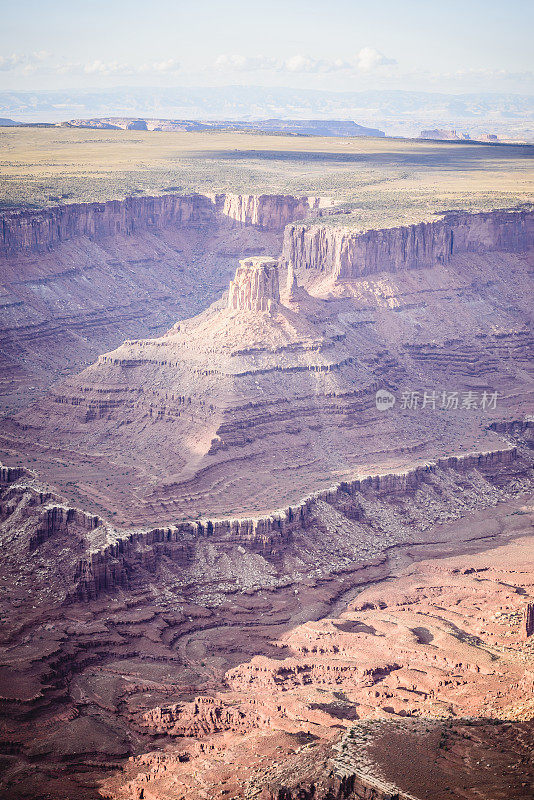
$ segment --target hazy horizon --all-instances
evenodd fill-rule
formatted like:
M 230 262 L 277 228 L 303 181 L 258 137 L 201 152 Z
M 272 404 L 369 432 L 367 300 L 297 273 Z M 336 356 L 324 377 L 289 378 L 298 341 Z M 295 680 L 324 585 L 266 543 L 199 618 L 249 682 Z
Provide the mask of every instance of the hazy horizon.
M 0 117 L 23 122 L 58 123 L 74 119 L 122 117 L 162 119 L 249 121 L 272 119 L 297 120 L 352 120 L 364 126 L 380 129 L 390 136 L 417 136 L 423 128 L 456 128 L 475 137 L 484 133 L 495 133 L 506 139 L 528 141 L 534 140 L 534 96 L 493 92 L 478 93 L 408 92 L 401 90 L 336 91 L 275 87 L 229 85 L 222 87 L 122 87 L 27 91 L 0 91 Z
M 5 6 L 0 41 L 0 91 L 44 90 L 81 89 L 105 90 L 119 85 L 168 88 L 179 84 L 185 87 L 248 85 L 339 91 L 375 89 L 456 93 L 495 91 L 522 94 L 533 92 L 533 80 L 530 33 L 534 22 L 534 6 L 524 0 L 511 0 L 505 6 L 498 0 L 464 2 L 451 0 L 444 7 L 416 0 L 384 0 L 376 9 L 359 0 L 334 0 L 326 6 L 316 0 L 272 1 L 267 9 L 238 0 L 219 3 L 213 0 L 201 0 L 194 4 L 161 0 L 148 6 L 137 0 L 94 0 L 90 5 L 59 0 L 42 3 L 31 0 Z

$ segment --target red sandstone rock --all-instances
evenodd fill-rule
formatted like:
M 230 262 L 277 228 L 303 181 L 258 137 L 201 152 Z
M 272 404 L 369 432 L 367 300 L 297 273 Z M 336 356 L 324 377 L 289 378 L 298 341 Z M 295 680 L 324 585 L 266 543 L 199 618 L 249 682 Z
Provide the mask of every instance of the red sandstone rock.
M 531 424 L 521 419 L 528 395 L 528 296 L 516 292 L 526 284 L 526 216 L 465 219 L 345 242 L 320 275 L 308 281 L 297 266 L 280 297 L 274 261 L 244 262 L 226 300 L 155 339 L 130 339 L 4 429 L 3 444 L 15 464 L 30 453 L 57 488 L 43 487 L 35 473 L 13 466 L 0 471 L 0 589 L 5 599 L 0 670 L 3 709 L 4 785 L 15 797 L 46 792 L 68 799 L 86 791 L 114 799 L 191 800 L 214 796 L 241 798 L 415 797 L 446 798 L 451 782 L 470 800 L 485 795 L 523 798 L 532 711 L 532 652 L 524 610 L 533 594 L 527 494 L 532 489 Z M 453 375 L 460 389 L 496 385 L 508 395 L 496 414 L 382 417 L 373 402 L 376 386 L 400 387 L 417 380 L 440 386 Z M 303 207 L 284 200 L 265 204 L 245 201 L 227 204 L 236 224 L 268 226 Z M 404 770 L 398 752 L 413 752 L 431 771 Z M 117 510 L 137 527 L 113 524 Z M 473 738 L 467 729 L 473 715 L 481 725 Z M 495 765 L 488 774 L 479 766 L 483 758 Z M 330 234 L 318 238 L 331 253 Z

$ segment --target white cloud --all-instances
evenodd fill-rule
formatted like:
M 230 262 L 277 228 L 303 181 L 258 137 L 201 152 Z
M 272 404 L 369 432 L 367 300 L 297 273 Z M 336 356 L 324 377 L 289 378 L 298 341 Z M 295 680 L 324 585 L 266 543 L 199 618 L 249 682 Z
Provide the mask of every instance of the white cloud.
M 396 64 L 395 59 L 389 58 L 374 48 L 366 47 L 361 50 L 355 58 L 349 60 L 337 59 L 320 59 L 302 54 L 296 54 L 283 59 L 278 59 L 262 56 L 245 56 L 238 54 L 224 54 L 219 56 L 214 63 L 215 68 L 224 71 L 241 71 L 246 72 L 267 70 L 272 71 L 294 73 L 330 73 L 341 72 L 352 73 L 360 71 L 369 72 L 384 66 Z
M 27 55 L 13 53 L 13 54 L 5 56 L 0 56 L 0 71 L 10 71 L 15 69 L 27 63 L 28 59 Z
M 299 54 L 285 60 L 281 66 L 281 71 L 313 73 L 321 73 L 336 72 L 352 70 L 352 63 L 341 59 L 328 60 L 324 59 L 317 59 L 305 56 Z
M 274 69 L 278 69 L 278 64 L 277 60 L 269 57 L 259 56 L 245 56 L 237 54 L 223 54 L 218 57 L 214 63 L 215 68 L 224 71 L 254 71 Z
M 39 65 L 46 61 L 52 56 L 50 52 L 42 50 L 29 54 L 15 53 L 5 56 L 0 56 L 0 71 L 11 71 L 21 69 L 23 73 L 28 74 L 33 72 L 37 69 Z
M 180 68 L 180 62 L 174 58 L 170 58 L 160 62 L 154 62 L 143 65 L 139 71 L 161 73 L 170 73 L 177 72 Z
M 371 47 L 364 47 L 359 52 L 357 58 L 357 65 L 358 69 L 365 72 L 369 72 L 383 66 L 393 65 L 397 63 L 395 59 L 389 58 L 376 49 Z
M 134 73 L 128 65 L 120 63 L 116 61 L 108 62 L 104 62 L 100 60 L 96 60 L 90 63 L 86 63 L 83 67 L 83 71 L 87 74 L 95 74 L 108 76 L 109 75 L 130 75 Z
M 84 72 L 83 65 L 79 63 L 71 62 L 63 62 L 54 65 L 51 69 L 55 73 L 63 75 L 76 74 L 81 74 Z
M 38 72 L 45 74 L 59 74 L 113 76 L 130 76 L 140 74 L 166 74 L 177 72 L 180 68 L 180 63 L 174 58 L 158 61 L 147 62 L 139 66 L 115 61 L 106 62 L 99 59 L 86 63 L 61 61 L 57 64 L 52 61 L 52 54 L 42 49 L 31 54 L 13 54 L 5 56 L 0 56 L 0 71 L 18 71 L 26 75 Z
M 299 54 L 297 54 L 287 59 L 280 65 L 279 69 L 282 71 L 286 71 L 296 73 L 316 73 L 322 71 L 323 63 L 321 60 Z
M 318 72 L 320 63 L 319 60 L 299 54 L 291 57 L 285 61 L 283 65 L 286 70 L 292 72 Z
M 277 59 L 265 56 L 245 56 L 238 54 L 223 54 L 218 57 L 214 64 L 215 68 L 224 71 L 238 71 L 242 72 L 269 71 L 296 73 L 312 73 L 327 72 L 345 68 L 351 66 L 340 60 L 332 61 L 315 58 L 301 54 L 296 54 L 285 59 Z
M 96 74 L 106 76 L 128 76 L 140 74 L 165 74 L 177 72 L 180 68 L 180 63 L 173 57 L 163 61 L 149 62 L 136 66 L 115 61 L 109 62 L 104 62 L 98 60 L 84 65 L 83 70 L 86 74 Z

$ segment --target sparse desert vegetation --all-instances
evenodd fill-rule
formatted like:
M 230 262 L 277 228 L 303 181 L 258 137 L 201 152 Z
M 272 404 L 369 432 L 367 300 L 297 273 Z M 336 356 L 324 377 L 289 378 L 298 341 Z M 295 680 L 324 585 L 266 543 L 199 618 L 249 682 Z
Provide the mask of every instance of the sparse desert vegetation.
M 191 192 L 228 192 L 314 194 L 334 197 L 348 213 L 341 221 L 337 214 L 333 220 L 361 227 L 410 224 L 445 209 L 485 210 L 512 206 L 532 198 L 534 185 L 531 165 L 534 147 L 523 145 L 497 145 L 373 138 L 333 138 L 212 133 L 117 131 L 53 128 L 0 128 L 0 168 L 2 176 L 0 207 L 43 207 L 65 203 L 100 201 L 136 196 Z

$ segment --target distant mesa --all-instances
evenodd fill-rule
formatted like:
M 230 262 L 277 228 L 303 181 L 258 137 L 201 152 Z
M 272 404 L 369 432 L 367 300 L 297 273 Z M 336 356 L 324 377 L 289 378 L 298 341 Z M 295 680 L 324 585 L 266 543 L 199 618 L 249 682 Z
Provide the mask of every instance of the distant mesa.
M 4 118 L 0 117 L 0 127 L 55 127 L 53 123 L 39 122 L 25 122 L 14 120 L 10 118 Z
M 73 119 L 67 122 L 60 123 L 60 127 L 74 127 L 115 130 L 170 131 L 198 131 L 221 130 L 237 132 L 258 132 L 280 134 L 314 136 L 351 137 L 358 136 L 384 137 L 385 133 L 379 129 L 366 127 L 349 120 L 293 120 L 275 119 L 252 121 L 220 120 L 222 121 L 115 117 L 107 118 Z
M 470 140 L 470 136 L 465 133 L 459 133 L 453 129 L 428 129 L 421 131 L 419 138 L 424 139 L 429 139 L 443 141 L 459 141 Z
M 184 131 L 201 131 L 209 127 L 200 121 L 188 120 L 148 119 L 133 117 L 112 117 L 104 118 L 74 119 L 59 123 L 58 127 L 77 128 L 85 128 L 103 130 L 126 130 L 149 131 L 175 131 L 179 132 Z
M 486 142 L 499 142 L 499 137 L 495 134 L 485 133 L 477 136 L 473 139 L 469 134 L 459 132 L 454 129 L 428 129 L 426 130 L 422 130 L 419 136 L 420 139 L 426 139 L 442 141 L 463 141 Z
M 289 120 L 273 119 L 244 124 L 254 130 L 269 132 L 306 135 L 333 136 L 365 136 L 384 137 L 385 133 L 379 129 L 366 127 L 349 120 Z
M 133 120 L 126 125 L 126 129 L 131 130 L 140 130 L 144 131 L 148 130 L 147 124 L 145 120 Z

